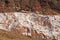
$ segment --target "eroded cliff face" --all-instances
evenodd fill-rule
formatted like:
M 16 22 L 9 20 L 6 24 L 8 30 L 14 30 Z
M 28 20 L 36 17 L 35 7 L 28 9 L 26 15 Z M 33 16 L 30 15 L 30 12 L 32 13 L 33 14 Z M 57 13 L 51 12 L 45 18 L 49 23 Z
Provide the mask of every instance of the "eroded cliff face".
M 11 31 L 13 30 L 14 31 L 14 30 L 16 31 L 17 30 L 17 32 L 20 32 L 22 35 L 29 35 L 29 36 L 32 36 L 32 33 L 34 35 L 36 33 L 36 34 L 39 34 L 37 36 L 41 36 L 42 38 L 46 38 L 49 39 L 50 37 L 51 39 L 57 39 L 57 40 L 60 40 L 60 16 L 59 15 L 41 15 L 41 14 L 35 14 L 35 13 L 31 13 L 31 12 L 30 13 L 15 12 L 15 13 L 0 13 L 0 29 L 2 29 L 2 30 Z M 33 33 L 34 33 L 34 34 Z

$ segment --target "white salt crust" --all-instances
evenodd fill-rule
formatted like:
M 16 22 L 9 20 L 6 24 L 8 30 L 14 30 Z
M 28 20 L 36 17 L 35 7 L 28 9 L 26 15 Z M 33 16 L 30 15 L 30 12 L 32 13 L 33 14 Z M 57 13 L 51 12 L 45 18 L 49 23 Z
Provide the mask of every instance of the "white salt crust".
M 32 13 L 26 13 L 16 12 L 14 13 L 0 13 L 0 29 L 8 31 L 11 31 L 11 29 L 17 27 L 15 26 L 19 25 L 19 27 L 25 27 L 29 29 L 30 30 L 30 34 L 29 32 L 28 35 L 32 36 L 31 35 L 31 30 L 36 30 L 38 34 L 41 32 L 45 35 L 49 37 L 46 38 L 51 37 L 54 35 L 56 39 L 60 40 L 60 35 L 59 37 L 60 33 L 60 16 L 58 15 L 50 16 L 52 15 L 43 15 Z M 21 34 L 26 35 L 27 35 L 27 34 L 25 31 L 24 33 Z M 49 23 L 50 23 L 50 24 L 49 25 Z

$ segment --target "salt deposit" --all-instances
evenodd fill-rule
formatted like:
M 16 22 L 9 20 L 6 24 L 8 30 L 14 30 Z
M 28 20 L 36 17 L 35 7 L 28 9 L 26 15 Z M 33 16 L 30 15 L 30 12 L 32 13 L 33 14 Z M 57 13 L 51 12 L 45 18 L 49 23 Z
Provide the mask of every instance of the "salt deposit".
M 51 37 L 54 35 L 56 38 L 56 39 L 60 40 L 60 36 L 57 35 L 60 34 L 60 16 L 58 15 L 51 16 L 49 15 L 43 15 L 31 13 L 26 14 L 28 13 L 14 12 L 16 13 L 8 14 L 10 13 L 7 13 L 3 14 L 5 13 L 0 13 L 0 29 L 5 30 L 11 31 L 12 28 L 16 28 L 17 26 L 17 25 L 21 27 L 24 27 L 29 29 L 28 35 L 31 35 L 31 30 L 35 30 L 34 31 L 36 30 L 39 34 L 41 32 L 45 35 Z M 24 35 L 26 35 L 27 32 L 23 32 L 25 33 L 21 33 Z

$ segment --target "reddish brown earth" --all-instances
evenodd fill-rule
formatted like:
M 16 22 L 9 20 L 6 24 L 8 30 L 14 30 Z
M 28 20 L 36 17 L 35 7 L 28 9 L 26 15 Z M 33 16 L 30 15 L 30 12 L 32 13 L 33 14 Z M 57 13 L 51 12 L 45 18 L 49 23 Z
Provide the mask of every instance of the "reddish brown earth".
M 1 0 L 0 3 L 0 12 L 4 12 L 2 13 L 9 12 L 21 12 L 21 10 L 27 11 L 31 11 L 31 10 L 36 13 L 48 15 L 59 15 L 60 13 L 60 11 L 54 10 L 49 7 L 48 3 L 46 3 L 46 6 L 41 6 L 41 4 L 37 1 L 32 0 L 31 2 L 32 2 L 30 7 L 29 0 L 28 1 L 24 0 L 25 1 L 15 0 L 3 0 L 5 1 Z
M 15 32 L 9 32 L 2 30 L 0 30 L 0 40 L 48 40 L 46 39 L 38 38 L 40 39 L 36 38 L 32 37 L 32 38 L 25 36 L 22 35 Z

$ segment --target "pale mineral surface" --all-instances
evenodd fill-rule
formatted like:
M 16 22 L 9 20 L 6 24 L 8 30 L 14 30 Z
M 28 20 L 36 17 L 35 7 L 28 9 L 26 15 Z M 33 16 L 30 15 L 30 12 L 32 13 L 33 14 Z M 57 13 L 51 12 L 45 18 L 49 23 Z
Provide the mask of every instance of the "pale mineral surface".
M 58 40 L 60 40 L 60 15 L 44 15 L 32 13 L 24 13 L 20 12 L 16 12 L 14 13 L 0 13 L 0 29 L 8 31 L 12 31 L 14 29 L 19 30 L 24 28 L 23 32 L 22 33 L 23 35 L 27 35 L 32 36 L 32 29 L 34 32 L 35 30 L 37 34 L 40 35 L 45 35 L 45 37 L 49 39 L 49 38 L 53 39 L 54 38 Z M 44 38 L 44 36 L 41 37 Z

